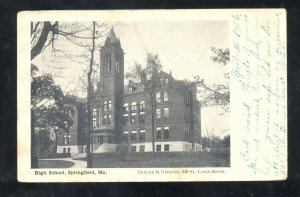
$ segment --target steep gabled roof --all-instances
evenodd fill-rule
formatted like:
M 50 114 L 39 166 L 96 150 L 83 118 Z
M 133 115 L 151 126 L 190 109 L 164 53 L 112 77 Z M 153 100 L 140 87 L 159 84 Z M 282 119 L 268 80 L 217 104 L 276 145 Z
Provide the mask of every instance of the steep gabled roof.
M 106 40 L 107 42 L 108 40 L 112 43 L 118 42 L 119 41 L 118 38 L 117 38 L 113 28 L 112 27 Z

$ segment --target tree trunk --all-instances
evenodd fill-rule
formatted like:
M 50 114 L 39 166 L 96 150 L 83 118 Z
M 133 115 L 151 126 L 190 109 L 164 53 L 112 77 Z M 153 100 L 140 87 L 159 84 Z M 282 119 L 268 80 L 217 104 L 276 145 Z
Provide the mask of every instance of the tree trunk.
M 92 69 L 94 61 L 95 42 L 95 23 L 93 20 L 93 32 L 92 43 L 91 56 L 88 74 L 87 79 L 88 77 L 87 103 L 87 108 L 88 112 L 87 117 L 88 124 L 87 135 L 87 144 L 86 148 L 87 156 L 87 167 L 90 168 L 92 167 L 91 145 L 91 141 L 92 123 L 92 81 L 91 77 L 93 69 L 92 71 Z M 93 142 L 92 145 L 93 147 Z
M 38 40 L 34 47 L 32 48 L 31 53 L 31 60 L 32 60 L 39 54 L 40 54 L 44 47 L 47 41 L 48 37 L 48 36 L 51 30 L 53 33 L 54 24 L 53 27 L 49 21 L 45 21 L 47 22 L 44 22 L 44 25 L 42 31 Z
M 57 148 L 58 144 L 57 137 L 58 128 L 55 128 L 55 147 L 54 152 L 57 153 Z
M 31 168 L 38 168 L 38 161 L 36 151 L 37 153 L 36 146 L 35 131 L 34 132 L 35 125 L 34 127 L 35 121 L 35 115 L 33 110 L 31 110 Z
M 152 150 L 154 156 L 155 150 L 155 121 L 154 123 L 155 119 L 155 108 L 154 99 L 152 95 L 151 98 L 151 114 L 152 118 L 151 121 L 152 137 Z

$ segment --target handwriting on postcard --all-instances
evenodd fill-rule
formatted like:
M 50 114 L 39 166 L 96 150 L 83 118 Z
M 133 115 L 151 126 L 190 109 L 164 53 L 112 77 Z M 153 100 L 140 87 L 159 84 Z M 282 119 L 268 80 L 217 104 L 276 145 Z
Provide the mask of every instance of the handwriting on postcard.
M 241 137 L 239 154 L 242 161 L 247 167 L 251 171 L 256 174 L 269 175 L 273 175 L 277 177 L 284 177 L 287 173 L 287 106 L 286 53 L 286 43 L 285 14 L 281 11 L 277 12 L 272 12 L 263 16 L 257 16 L 249 14 L 240 14 L 232 15 L 233 25 L 233 51 L 232 55 L 233 65 L 231 76 L 232 76 L 232 83 L 235 84 L 241 94 L 238 102 L 233 105 L 238 105 L 242 115 L 242 121 L 236 120 L 240 126 L 241 130 L 239 132 Z

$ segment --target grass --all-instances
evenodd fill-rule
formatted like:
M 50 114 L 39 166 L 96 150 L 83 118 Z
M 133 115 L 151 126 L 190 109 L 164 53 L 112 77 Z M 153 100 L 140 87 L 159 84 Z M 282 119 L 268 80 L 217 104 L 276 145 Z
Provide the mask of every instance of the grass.
M 93 167 L 96 168 L 145 168 L 149 167 L 153 168 L 160 167 L 230 167 L 230 155 L 228 151 L 223 152 L 169 152 L 161 152 L 155 153 L 154 157 L 152 153 L 130 153 L 122 157 L 119 153 L 103 153 L 95 154 L 93 158 Z
M 69 168 L 75 164 L 73 162 L 58 160 L 39 160 L 38 163 L 38 168 Z

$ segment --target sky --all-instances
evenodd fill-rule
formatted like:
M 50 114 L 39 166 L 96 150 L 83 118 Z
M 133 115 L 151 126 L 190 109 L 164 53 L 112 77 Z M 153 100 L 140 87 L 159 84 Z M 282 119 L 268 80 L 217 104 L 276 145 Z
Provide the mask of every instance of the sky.
M 158 55 L 165 72 L 172 72 L 173 77 L 180 80 L 187 79 L 192 80 L 194 76 L 198 75 L 208 84 L 215 84 L 225 83 L 224 73 L 228 67 L 222 65 L 214 62 L 209 58 L 212 54 L 210 49 L 211 47 L 222 48 L 229 48 L 229 23 L 226 21 L 186 21 L 140 21 L 120 22 L 114 25 L 114 29 L 116 36 L 120 38 L 121 45 L 125 53 L 124 57 L 125 73 L 137 62 L 143 65 L 146 59 L 146 54 L 150 52 Z M 55 82 L 59 84 L 65 92 L 75 93 L 81 97 L 82 94 L 76 82 L 79 78 L 84 76 L 83 70 L 87 68 L 86 64 L 81 64 L 73 61 L 65 57 L 59 58 L 52 53 L 51 48 L 47 48 L 44 52 L 37 57 L 33 62 L 40 68 L 40 73 L 51 73 L 55 75 Z M 215 107 L 203 108 L 201 113 L 202 117 L 202 135 L 206 135 L 206 130 L 213 131 L 216 136 L 223 136 L 229 134 L 229 112 L 221 116 L 222 109 Z M 83 53 L 82 49 L 59 37 L 55 44 L 57 48 L 65 51 L 70 56 Z M 102 45 L 105 40 L 105 35 L 102 39 L 98 39 L 97 44 Z M 98 63 L 100 58 L 99 50 L 96 51 L 96 63 Z

